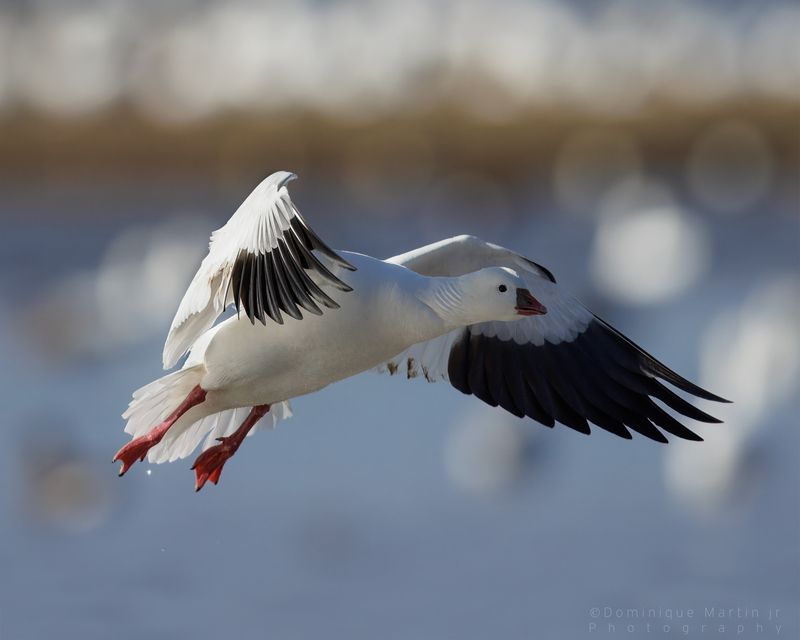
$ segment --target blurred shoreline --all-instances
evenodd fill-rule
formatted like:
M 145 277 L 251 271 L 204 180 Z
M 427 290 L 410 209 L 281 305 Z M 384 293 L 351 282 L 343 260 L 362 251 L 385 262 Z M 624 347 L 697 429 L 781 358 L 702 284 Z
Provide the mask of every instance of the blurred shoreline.
M 454 106 L 361 121 L 334 118 L 311 112 L 260 114 L 232 112 L 193 123 L 164 125 L 124 108 L 89 117 L 59 119 L 21 112 L 0 117 L 0 184 L 6 190 L 33 185 L 55 186 L 76 183 L 170 183 L 176 180 L 209 181 L 213 184 L 241 188 L 277 168 L 287 168 L 306 176 L 324 175 L 327 180 L 350 182 L 374 180 L 400 182 L 423 171 L 475 171 L 502 185 L 510 186 L 548 180 L 562 148 L 574 134 L 589 131 L 623 135 L 636 144 L 643 163 L 658 173 L 681 171 L 696 140 L 720 120 L 743 123 L 757 132 L 770 153 L 772 169 L 780 190 L 796 201 L 800 195 L 797 174 L 800 163 L 800 110 L 796 102 L 740 100 L 723 105 L 690 108 L 656 104 L 635 114 L 611 116 L 565 108 L 529 109 L 503 122 L 493 122 L 471 116 Z

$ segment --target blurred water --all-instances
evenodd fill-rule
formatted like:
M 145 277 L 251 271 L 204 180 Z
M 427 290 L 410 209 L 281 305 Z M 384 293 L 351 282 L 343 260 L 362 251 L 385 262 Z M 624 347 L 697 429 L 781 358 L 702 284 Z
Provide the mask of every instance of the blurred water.
M 587 438 L 559 425 L 553 431 L 494 412 L 448 387 L 365 374 L 294 402 L 295 418 L 249 441 L 226 468 L 220 485 L 194 495 L 190 461 L 135 469 L 120 481 L 109 458 L 125 440 L 120 415 L 133 389 L 160 374 L 160 347 L 180 293 L 165 303 L 132 285 L 160 229 L 190 267 L 201 257 L 206 233 L 223 221 L 236 203 L 188 186 L 183 192 L 161 193 L 146 189 L 124 202 L 114 192 L 65 199 L 29 194 L 0 202 L 0 342 L 4 445 L 0 450 L 0 638 L 195 637 L 340 638 L 574 638 L 621 635 L 603 627 L 612 620 L 591 617 L 592 607 L 694 609 L 698 625 L 707 607 L 779 608 L 780 635 L 771 627 L 761 637 L 797 637 L 798 567 L 798 382 L 757 415 L 725 492 L 700 507 L 685 501 L 667 474 L 668 448 L 640 438 L 627 442 L 600 431 Z M 778 278 L 798 280 L 797 224 L 782 201 L 772 200 L 748 216 L 725 218 L 703 215 L 708 267 L 667 300 L 636 304 L 595 287 L 590 271 L 597 219 L 541 214 L 546 204 L 514 195 L 505 216 L 469 215 L 445 192 L 418 215 L 379 217 L 320 188 L 297 197 L 318 232 L 334 246 L 386 256 L 447 235 L 470 232 L 514 247 L 549 266 L 563 283 L 601 315 L 683 374 L 697 378 L 702 335 L 722 314 L 741 309 L 742 301 Z M 477 416 L 523 427 L 518 474 L 488 491 L 473 492 L 455 480 L 445 463 L 454 435 Z M 87 291 L 105 270 L 119 267 L 108 247 L 120 246 L 120 234 L 130 239 L 122 296 L 109 298 Z M 62 328 L 58 308 L 86 318 L 113 299 L 87 337 L 78 329 L 59 340 L 45 334 Z M 153 305 L 146 329 L 111 339 L 103 324 Z M 737 430 L 735 404 L 726 424 L 699 427 L 708 442 L 688 445 L 714 458 L 716 433 Z M 86 298 L 53 298 L 72 281 Z M 730 626 L 712 637 L 757 637 Z M 676 624 L 656 637 L 687 637 Z M 618 624 L 643 623 L 625 616 Z M 102 349 L 90 346 L 102 334 Z

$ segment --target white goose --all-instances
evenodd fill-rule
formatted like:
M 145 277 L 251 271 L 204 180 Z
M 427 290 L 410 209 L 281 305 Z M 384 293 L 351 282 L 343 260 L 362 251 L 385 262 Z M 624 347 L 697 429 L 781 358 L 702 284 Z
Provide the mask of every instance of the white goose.
M 552 428 L 555 420 L 588 435 L 590 422 L 621 437 L 631 438 L 630 429 L 662 443 L 667 441 L 661 430 L 692 441 L 702 439 L 657 405 L 650 395 L 687 417 L 706 422 L 719 422 L 669 390 L 658 378 L 702 399 L 725 401 L 680 377 L 562 291 L 549 270 L 509 250 L 466 235 L 451 238 L 384 260 L 349 252 L 334 252 L 312 231 L 290 199 L 286 184 L 297 176 L 280 171 L 262 181 L 223 227 L 212 234 L 209 250 L 177 310 L 164 347 L 163 364 L 167 370 L 189 351 L 183 367 L 137 390 L 124 416 L 131 439 L 113 458 L 122 462 L 120 476 L 145 455 L 154 464 L 186 457 L 204 440 L 203 452 L 194 463 L 197 491 L 208 481 L 217 483 L 224 464 L 263 417 L 267 427 L 292 414 L 287 401 L 369 369 L 434 381 L 447 379 L 457 389 L 521 417 L 528 416 Z M 215 321 L 232 304 L 238 313 L 215 326 Z

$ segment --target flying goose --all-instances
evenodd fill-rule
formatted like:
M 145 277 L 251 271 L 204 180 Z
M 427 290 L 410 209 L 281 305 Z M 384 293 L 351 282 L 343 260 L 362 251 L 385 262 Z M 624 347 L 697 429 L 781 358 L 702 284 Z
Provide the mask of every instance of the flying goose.
M 548 269 L 510 250 L 467 235 L 454 237 L 384 260 L 357 253 L 332 250 L 309 226 L 290 198 L 286 185 L 297 176 L 279 171 L 261 182 L 222 228 L 212 233 L 209 250 L 178 307 L 163 349 L 163 366 L 169 370 L 188 352 L 183 367 L 136 390 L 124 417 L 131 440 L 116 453 L 121 476 L 139 459 L 159 463 L 187 457 L 202 443 L 202 452 L 193 464 L 198 491 L 209 481 L 216 484 L 225 463 L 257 425 L 271 427 L 291 414 L 288 400 L 320 389 L 334 382 L 370 369 L 403 377 L 448 382 L 457 389 L 520 417 L 527 416 L 552 428 L 556 421 L 588 435 L 590 423 L 629 440 L 633 431 L 659 442 L 668 442 L 664 432 L 689 440 L 702 439 L 653 401 L 658 400 L 688 418 L 709 423 L 720 422 L 671 391 L 661 380 L 697 397 L 720 402 L 726 401 L 679 376 L 562 290 Z M 236 313 L 215 325 L 220 315 L 233 305 Z

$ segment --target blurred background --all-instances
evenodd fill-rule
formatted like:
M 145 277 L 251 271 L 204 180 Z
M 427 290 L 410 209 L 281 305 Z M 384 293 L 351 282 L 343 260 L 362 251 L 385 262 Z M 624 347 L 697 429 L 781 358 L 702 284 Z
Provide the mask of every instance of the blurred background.
M 789 1 L 527 1 L 285 2 L 0 0 L 0 335 L 3 442 L 0 452 L 0 638 L 195 637 L 443 639 L 630 637 L 681 637 L 798 637 L 800 592 L 800 399 L 800 5 Z M 563 286 L 670 366 L 736 404 L 703 408 L 726 422 L 698 427 L 705 443 L 622 441 L 600 430 L 588 438 L 559 425 L 553 431 L 491 409 L 449 387 L 365 374 L 294 402 L 295 418 L 248 441 L 215 486 L 194 495 L 191 460 L 160 466 L 139 465 L 122 481 L 109 461 L 125 440 L 121 417 L 132 390 L 160 375 L 161 345 L 174 312 L 209 238 L 261 178 L 281 168 L 300 174 L 291 195 L 317 231 L 333 246 L 385 257 L 448 236 L 469 232 L 508 246 L 550 267 Z M 761 616 L 716 621 L 706 607 L 744 608 Z M 696 612 L 679 622 L 665 610 Z M 629 609 L 659 610 L 640 620 Z

